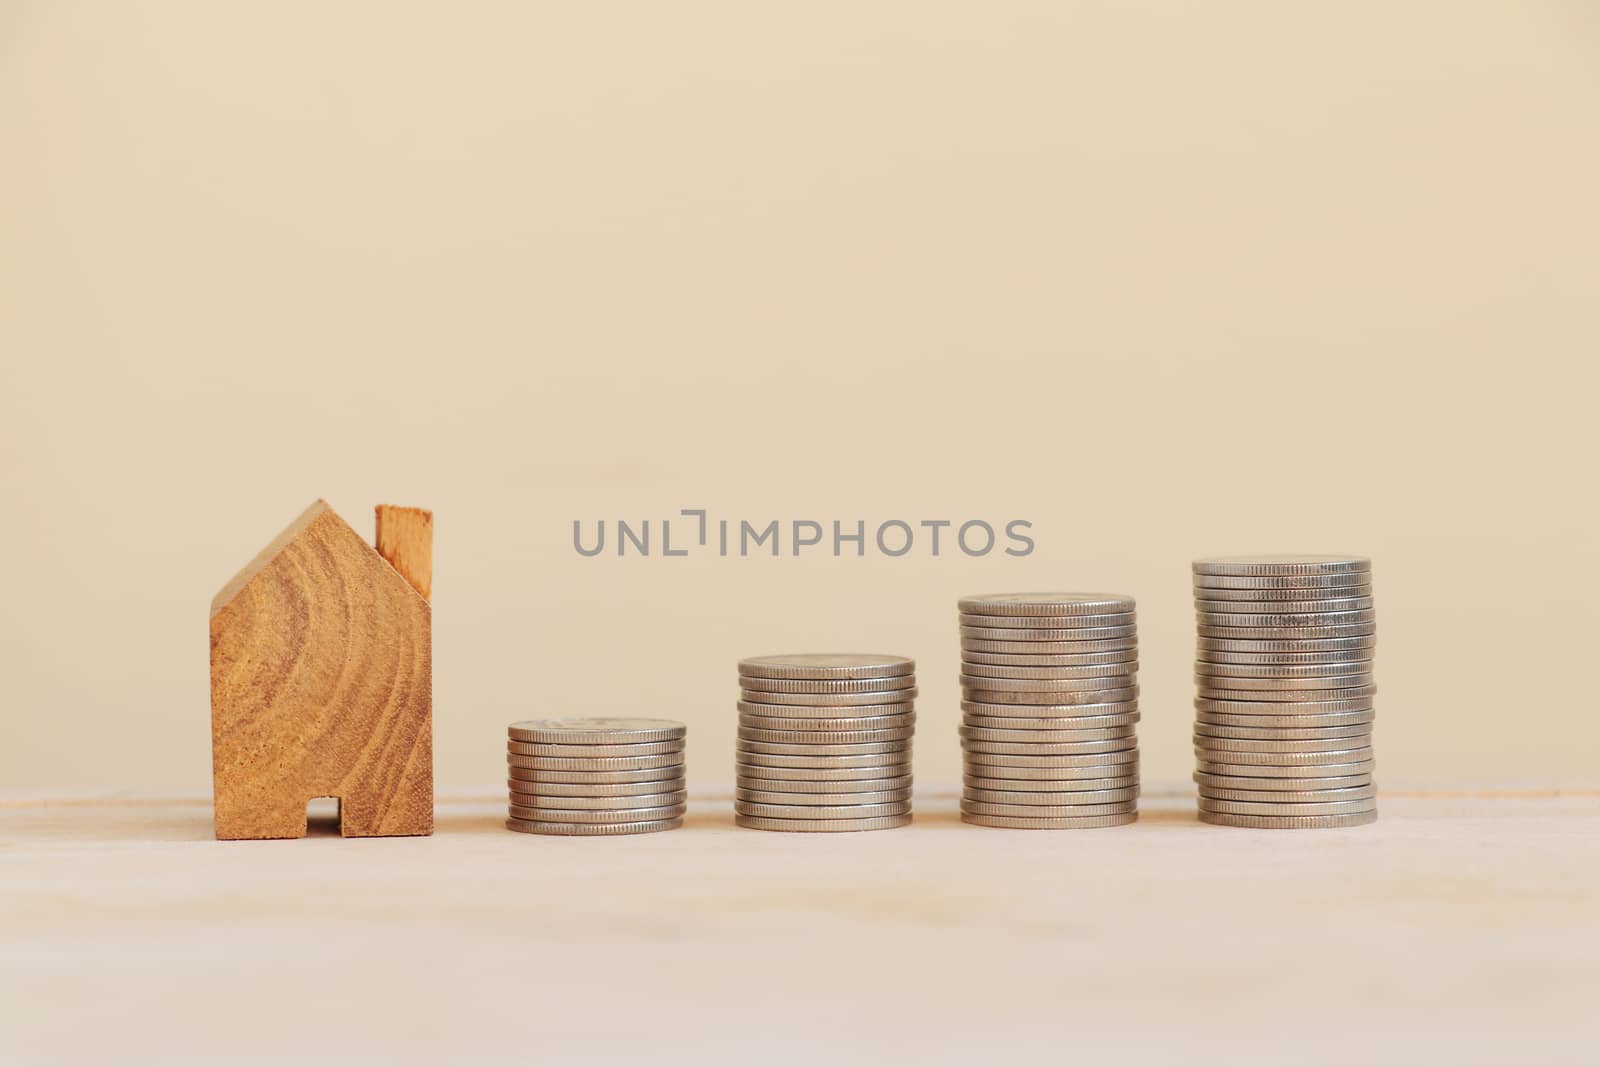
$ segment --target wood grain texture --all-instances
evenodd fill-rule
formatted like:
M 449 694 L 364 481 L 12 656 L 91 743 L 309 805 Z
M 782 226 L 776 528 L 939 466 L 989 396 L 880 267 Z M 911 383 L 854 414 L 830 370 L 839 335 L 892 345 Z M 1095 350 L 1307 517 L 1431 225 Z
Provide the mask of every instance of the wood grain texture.
M 418 592 L 423 598 L 431 601 L 433 518 L 432 511 L 418 508 L 380 505 L 375 508 L 376 531 L 375 542 L 378 553 L 396 569 Z
M 432 832 L 431 610 L 427 601 L 323 501 L 316 502 L 217 594 L 210 620 L 215 833 L 223 840 L 304 837 L 307 801 L 317 797 L 338 797 L 344 836 L 422 835 Z

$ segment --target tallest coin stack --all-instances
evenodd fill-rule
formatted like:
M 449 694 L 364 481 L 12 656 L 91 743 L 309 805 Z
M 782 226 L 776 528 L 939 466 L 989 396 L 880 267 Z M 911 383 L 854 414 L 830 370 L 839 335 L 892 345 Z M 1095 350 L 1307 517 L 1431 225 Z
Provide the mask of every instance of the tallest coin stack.
M 1200 820 L 1213 824 L 1276 829 L 1354 826 L 1376 821 L 1373 748 L 1375 619 L 1370 560 L 1353 556 L 1288 555 L 1223 557 L 1194 561 L 1193 578 L 1198 621 L 1195 743 Z

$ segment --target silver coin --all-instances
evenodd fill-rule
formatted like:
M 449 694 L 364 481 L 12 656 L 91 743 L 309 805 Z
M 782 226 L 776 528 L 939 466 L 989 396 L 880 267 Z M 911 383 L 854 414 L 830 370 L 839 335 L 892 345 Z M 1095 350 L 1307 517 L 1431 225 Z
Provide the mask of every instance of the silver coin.
M 1293 588 L 1289 589 L 1249 589 L 1194 587 L 1194 596 L 1197 601 L 1220 602 L 1277 603 L 1289 602 L 1316 603 L 1318 607 L 1295 610 L 1329 610 L 1321 606 L 1326 602 L 1339 601 L 1351 598 L 1371 598 L 1372 588 L 1369 583 L 1324 589 Z
M 915 664 L 912 659 L 891 655 L 833 653 L 829 654 L 795 654 L 751 657 L 740 661 L 737 668 L 741 676 L 785 679 L 884 678 L 914 674 Z
M 1303 817 L 1257 816 L 1228 814 L 1204 811 L 1199 812 L 1200 821 L 1216 825 L 1265 829 L 1301 829 L 1354 827 L 1374 823 L 1378 813 L 1374 810 L 1366 813 L 1347 815 L 1334 815 Z
M 1312 627 L 1375 623 L 1376 611 L 1370 603 L 1331 606 L 1323 608 L 1295 603 L 1264 603 L 1197 601 L 1195 615 L 1200 623 L 1213 627 Z
M 969 662 L 963 657 L 962 666 L 962 677 L 1013 679 L 1039 679 L 1043 680 L 1125 678 L 1137 673 L 1138 668 L 1135 662 L 1074 667 L 993 665 Z
M 1219 727 L 1245 727 L 1255 729 L 1315 729 L 1360 726 L 1372 723 L 1375 719 L 1375 710 L 1370 707 L 1360 711 L 1330 714 L 1286 715 L 1233 714 L 1197 711 L 1196 722 Z
M 523 821 L 544 821 L 573 824 L 596 823 L 624 823 L 668 820 L 681 817 L 685 812 L 685 804 L 656 807 L 615 809 L 601 811 L 582 809 L 555 809 L 527 807 L 513 803 L 509 807 L 509 817 Z
M 1216 800 L 1247 801 L 1274 803 L 1323 803 L 1368 800 L 1376 797 L 1376 787 L 1372 785 L 1310 791 L 1239 789 L 1199 786 L 1200 797 Z
M 591 799 L 620 798 L 676 793 L 684 791 L 684 780 L 681 775 L 673 778 L 641 783 L 637 782 L 605 784 L 589 783 L 559 783 L 508 779 L 507 786 L 510 792 L 543 796 Z
M 751 766 L 826 769 L 861 768 L 894 768 L 909 767 L 910 750 L 903 749 L 874 754 L 858 755 L 797 755 L 750 752 L 741 748 L 737 754 L 738 762 Z M 884 771 L 885 776 L 899 771 Z
M 1296 723 L 1278 723 L 1278 728 L 1285 726 L 1304 729 L 1332 725 L 1352 725 L 1352 723 L 1327 723 L 1318 715 L 1291 715 L 1291 718 L 1308 718 L 1313 721 L 1296 721 Z M 1218 725 L 1210 713 L 1196 712 L 1194 721 Z M 1276 709 L 1286 704 L 1282 701 L 1261 701 L 1269 709 Z M 1260 723 L 1254 721 L 1247 724 L 1259 728 L 1270 728 L 1275 723 Z M 1375 711 L 1366 719 L 1366 723 L 1371 723 L 1376 715 Z M 1272 715 L 1259 715 L 1255 718 L 1272 718 Z
M 1365 700 L 1370 703 L 1376 693 L 1376 685 L 1365 685 L 1333 689 L 1253 690 L 1202 686 L 1197 689 L 1198 698 L 1216 702 L 1248 702 L 1304 705 L 1310 703 L 1324 703 Z
M 1194 802 L 1201 811 L 1214 811 L 1241 816 L 1341 816 L 1345 814 L 1357 814 L 1378 809 L 1378 797 L 1368 797 L 1357 800 L 1283 800 L 1282 795 L 1276 795 L 1270 800 L 1226 800 L 1220 797 L 1207 797 L 1202 793 Z M 1291 797 L 1298 797 L 1299 793 L 1285 793 Z
M 682 779 L 685 772 L 685 765 L 681 762 L 657 767 L 633 770 L 565 771 L 535 769 L 513 766 L 508 769 L 510 779 L 547 784 L 578 785 L 619 785 L 630 786 L 648 782 L 662 782 Z
M 505 823 L 507 829 L 523 833 L 556 836 L 619 836 L 645 834 L 675 829 L 682 827 L 683 818 L 677 818 L 645 822 L 602 824 L 580 824 L 527 821 L 509 817 Z
M 965 689 L 980 689 L 1038 693 L 1081 692 L 1098 692 L 1129 687 L 1136 684 L 1132 676 L 1059 678 L 991 678 L 963 674 L 958 676 L 958 682 Z
M 1051 706 L 1099 706 L 1136 700 L 1139 692 L 1138 685 L 1120 688 L 1083 691 L 1053 690 L 1047 691 L 1032 691 L 1009 688 L 966 688 L 963 694 L 967 703 Z
M 914 728 L 838 731 L 795 731 L 769 730 L 740 726 L 736 734 L 740 740 L 774 744 L 813 746 L 824 746 L 866 744 L 912 740 Z
M 1231 643 L 1241 641 L 1279 641 L 1293 637 L 1300 646 L 1307 649 L 1318 647 L 1316 643 L 1328 639 L 1376 636 L 1375 622 L 1367 622 L 1346 624 L 1312 625 L 1307 624 L 1246 626 L 1215 625 L 1201 619 L 1197 626 L 1197 634 L 1202 639 L 1221 639 Z
M 1085 755 L 1129 751 L 1136 748 L 1137 740 L 1133 736 L 1101 741 L 1044 742 L 1016 742 L 973 740 L 964 736 L 962 742 L 963 752 L 996 755 Z
M 518 721 L 509 725 L 508 734 L 510 740 L 535 743 L 580 743 L 584 744 L 643 743 L 680 740 L 686 736 L 686 727 L 683 723 L 666 719 L 644 718 L 569 717 Z
M 912 821 L 911 814 L 881 818 L 834 819 L 826 820 L 766 818 L 736 814 L 735 822 L 738 827 L 768 831 L 813 833 L 826 832 L 859 832 L 892 829 L 910 825 Z
M 1032 639 L 1029 635 L 1035 631 L 1073 630 L 1112 627 L 1134 626 L 1137 622 L 1137 615 L 1134 611 L 1120 613 L 1071 616 L 992 616 L 977 614 L 963 613 L 958 616 L 958 622 L 962 627 L 995 628 L 1010 631 L 1022 631 L 1017 634 L 1018 639 Z
M 550 809 L 558 812 L 565 810 L 589 810 L 608 811 L 675 807 L 686 804 L 687 793 L 683 791 L 632 796 L 592 797 L 560 796 L 513 791 L 509 793 L 510 803 L 516 807 Z
M 1137 811 L 1137 801 L 1129 801 L 1109 804 L 1081 805 L 1021 805 L 984 803 L 963 798 L 959 806 L 963 813 L 983 816 L 1038 819 L 1071 818 L 1123 815 Z
M 1107 652 L 1045 654 L 1018 654 L 962 650 L 962 662 L 966 665 L 1005 666 L 1027 668 L 1072 667 L 1126 665 L 1133 670 L 1137 669 L 1137 649 L 1127 649 Z M 967 673 L 981 673 L 968 670 Z
M 1204 661 L 1196 661 L 1196 674 L 1216 678 L 1228 677 L 1266 679 L 1310 679 L 1364 674 L 1370 677 L 1374 662 L 1371 658 L 1330 663 L 1270 664 L 1220 663 Z
M 963 811 L 961 815 L 962 822 L 978 826 L 1007 829 L 1030 829 L 1045 830 L 1102 828 L 1126 825 L 1136 822 L 1138 817 L 1136 812 L 1110 816 L 1069 818 L 1020 818 L 982 815 L 977 813 Z
M 911 790 L 913 777 L 907 774 L 894 777 L 857 780 L 851 781 L 804 781 L 775 779 L 741 775 L 736 778 L 736 788 L 757 791 L 770 794 L 817 795 L 823 796 L 885 793 Z
M 1204 663 L 1207 668 L 1237 666 L 1264 668 L 1283 667 L 1339 667 L 1351 664 L 1370 664 L 1374 662 L 1374 650 L 1369 648 L 1315 652 L 1225 652 L 1213 650 L 1198 650 L 1196 663 Z
M 912 748 L 910 739 L 862 743 L 790 743 L 758 741 L 740 738 L 737 744 L 738 751 L 742 754 L 750 753 L 783 756 L 855 757 L 908 752 Z
M 682 740 L 660 742 L 603 744 L 536 743 L 513 741 L 507 741 L 507 753 L 521 756 L 544 756 L 570 758 L 595 757 L 618 758 L 675 754 L 684 752 L 686 743 Z
M 1138 701 L 1133 700 L 1099 703 L 1042 705 L 1030 704 L 993 703 L 973 700 L 963 700 L 960 705 L 962 711 L 969 715 L 1011 718 L 1096 718 L 1119 717 L 1139 714 Z M 1113 725 L 1108 722 L 1085 725 Z
M 739 787 L 735 793 L 735 800 L 744 804 L 812 808 L 823 806 L 841 806 L 862 807 L 878 805 L 903 805 L 911 800 L 913 792 L 909 789 L 841 794 L 815 794 L 775 792 Z
M 1126 789 L 1137 791 L 1140 776 L 1134 775 L 1086 779 L 1018 779 L 993 777 L 968 773 L 963 775 L 963 785 L 971 790 L 984 790 L 1002 793 L 1026 792 L 1052 796 Z
M 735 800 L 735 810 L 738 814 L 760 818 L 787 818 L 813 820 L 836 819 L 864 819 L 894 817 L 911 813 L 911 805 L 908 801 L 874 804 L 818 805 L 780 804 L 761 804 Z
M 910 689 L 915 686 L 915 675 L 906 675 L 891 678 L 845 679 L 774 679 L 740 676 L 740 685 L 744 690 L 767 693 L 800 694 L 851 694 L 893 692 Z
M 989 728 L 963 723 L 958 729 L 959 736 L 972 741 L 1022 743 L 1101 742 L 1134 738 L 1137 734 L 1132 726 L 1095 729 L 1063 729 L 1055 728 L 1033 729 Z
M 823 757 L 821 765 L 784 766 L 764 765 L 740 762 L 736 765 L 736 774 L 741 778 L 814 783 L 871 781 L 876 779 L 909 777 L 912 769 L 910 761 L 840 767 Z
M 1094 593 L 1014 593 L 975 595 L 961 598 L 958 603 L 959 610 L 964 613 L 1005 616 L 1049 616 L 1094 615 L 1129 612 L 1135 609 L 1135 598 L 1116 594 Z
M 1199 753 L 1200 760 L 1227 764 L 1235 766 L 1292 767 L 1307 767 L 1365 762 L 1373 760 L 1373 749 L 1369 744 L 1338 749 L 1328 749 L 1306 752 L 1273 752 L 1213 751 L 1209 753 Z
M 772 718 L 815 719 L 821 720 L 858 718 L 863 719 L 892 715 L 913 715 L 915 705 L 909 701 L 875 705 L 857 705 L 844 707 L 821 705 L 817 706 L 787 705 L 742 701 L 737 704 L 738 711 L 746 715 Z
M 1075 806 L 1109 804 L 1121 805 L 1138 799 L 1138 787 L 1060 792 L 1047 792 L 1031 790 L 998 790 L 967 785 L 961 799 L 977 804 L 996 805 L 1012 805 Z
M 1076 656 L 1112 653 L 1137 653 L 1138 643 L 1136 634 L 1120 638 L 1069 640 L 1058 641 L 994 639 L 963 637 L 960 644 L 964 654 L 983 653 L 1006 655 L 1041 655 L 1054 656 L 1067 655 Z
M 1238 790 L 1268 792 L 1310 792 L 1362 788 L 1374 786 L 1371 773 L 1331 777 L 1291 778 L 1269 778 L 1238 775 L 1221 775 L 1196 772 L 1192 777 L 1201 790 L 1209 793 L 1218 790 Z
M 1243 815 L 1266 816 L 1320 816 L 1358 814 L 1377 810 L 1376 798 L 1362 800 L 1331 802 L 1291 802 L 1277 803 L 1246 801 L 1233 801 L 1200 797 L 1197 802 L 1199 811 Z
M 964 754 L 964 762 L 969 767 L 1052 768 L 1100 768 L 1137 766 L 1139 759 L 1138 749 L 1090 754 L 1024 754 L 975 752 L 969 749 Z M 1119 770 L 1111 773 L 1127 773 Z
M 1124 779 L 1138 780 L 1138 762 L 1109 765 L 1071 766 L 1039 766 L 1027 767 L 986 765 L 963 760 L 963 778 L 1040 783 L 1041 788 L 1047 785 L 1053 788 L 1074 789 L 1086 787 L 1082 783 L 1102 782 L 1128 784 Z M 1002 785 L 995 788 L 1024 788 L 1019 785 Z
M 1371 747 L 1371 734 L 1353 735 L 1322 739 L 1254 739 L 1220 738 L 1197 734 L 1193 737 L 1196 754 L 1241 752 L 1252 753 L 1311 753 L 1332 752 L 1355 747 Z M 1217 754 L 1218 759 L 1226 758 Z
M 1194 700 L 1195 709 L 1210 718 L 1213 714 L 1293 716 L 1322 715 L 1372 711 L 1374 698 L 1369 696 L 1322 700 L 1291 701 L 1226 700 L 1201 698 Z
M 1031 645 L 1084 642 L 1098 645 L 1103 642 L 1137 638 L 1137 625 L 1130 625 L 1045 629 L 1024 629 L 961 625 L 958 630 L 965 648 L 968 640 L 984 642 L 1004 642 L 1015 645 Z M 1089 648 L 1032 648 L 1027 651 L 1103 651 L 1103 647 Z M 1024 648 L 1014 647 L 1000 650 L 1022 652 Z
M 1197 772 L 1222 777 L 1293 778 L 1300 780 L 1321 776 L 1332 778 L 1351 777 L 1373 773 L 1376 763 L 1370 759 L 1362 761 L 1321 765 L 1301 764 L 1286 766 L 1245 763 L 1230 759 L 1224 762 L 1196 760 Z
M 1242 577 L 1340 574 L 1369 572 L 1372 568 L 1371 560 L 1366 557 L 1343 555 L 1297 554 L 1206 557 L 1194 560 L 1191 567 L 1195 574 Z
M 882 730 L 908 730 L 914 728 L 916 717 L 915 713 L 896 715 L 826 718 L 822 717 L 811 718 L 771 717 L 741 712 L 738 719 L 739 726 L 762 730 L 819 733 Z
M 1275 575 L 1240 577 L 1195 573 L 1192 581 L 1197 588 L 1213 588 L 1251 590 L 1292 590 L 1296 589 L 1317 590 L 1368 585 L 1372 581 L 1369 570 L 1343 573 L 1298 575 Z
M 667 768 L 680 768 L 684 766 L 683 752 L 662 755 L 622 757 L 617 758 L 589 757 L 574 758 L 527 756 L 508 754 L 507 761 L 509 767 L 543 771 L 599 772 L 641 770 Z
M 1198 670 L 1195 676 L 1197 684 L 1209 687 L 1264 692 L 1290 692 L 1304 690 L 1329 690 L 1371 687 L 1376 684 L 1372 672 L 1353 674 L 1289 677 L 1249 677 L 1210 675 Z
M 1373 597 L 1366 596 L 1318 601 L 1243 601 L 1195 600 L 1196 614 L 1212 625 L 1246 626 L 1265 625 L 1334 624 L 1373 621 L 1376 617 Z
M 919 694 L 916 687 L 896 690 L 883 690 L 859 693 L 818 694 L 814 693 L 782 693 L 758 691 L 744 689 L 740 690 L 740 701 L 768 705 L 838 708 L 871 706 L 876 708 L 885 705 L 910 702 Z
M 1046 717 L 1010 716 L 992 716 L 969 713 L 963 715 L 962 725 L 979 729 L 1017 731 L 1043 730 L 1047 731 L 1056 730 L 1088 731 L 1118 729 L 1131 727 L 1140 721 L 1140 713 L 1134 712 L 1129 714 L 1101 716 L 1056 716 Z
M 1376 637 L 1372 634 L 1353 636 L 1315 638 L 1298 631 L 1289 638 L 1245 639 L 1201 636 L 1197 638 L 1197 647 L 1200 651 L 1200 658 L 1213 659 L 1212 653 L 1259 655 L 1278 653 L 1304 654 L 1330 652 L 1370 651 L 1376 648 Z
M 1194 730 L 1196 738 L 1247 740 L 1329 740 L 1354 737 L 1366 737 L 1372 733 L 1371 723 L 1364 723 L 1334 727 L 1288 728 L 1220 726 L 1205 722 L 1196 722 Z

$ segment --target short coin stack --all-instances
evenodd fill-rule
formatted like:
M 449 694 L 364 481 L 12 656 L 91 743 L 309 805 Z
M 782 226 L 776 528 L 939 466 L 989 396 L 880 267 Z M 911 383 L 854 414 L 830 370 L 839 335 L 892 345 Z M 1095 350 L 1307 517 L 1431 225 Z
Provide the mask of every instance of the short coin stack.
M 960 729 L 964 761 L 962 821 L 980 826 L 1025 829 L 1061 829 L 1118 826 L 1137 819 L 1138 775 L 1137 629 L 1134 598 L 1119 595 L 1088 593 L 1019 593 L 965 597 L 959 602 L 962 657 L 963 723 Z
M 1192 564 L 1198 621 L 1195 746 L 1200 820 L 1213 824 L 1274 829 L 1343 827 L 1373 823 L 1377 818 L 1373 752 L 1375 619 L 1370 560 L 1353 556 L 1286 555 L 1206 558 Z
M 739 662 L 740 698 L 736 775 L 736 824 L 752 829 L 809 832 L 837 832 L 891 829 L 911 822 L 911 758 L 914 727 L 915 663 L 900 656 L 851 654 L 803 654 L 755 657 Z
M 678 721 L 645 718 L 558 718 L 511 723 L 508 744 L 510 807 L 506 827 L 519 832 L 563 836 L 613 836 L 649 833 L 681 827 L 686 805 L 684 762 L 686 727 Z

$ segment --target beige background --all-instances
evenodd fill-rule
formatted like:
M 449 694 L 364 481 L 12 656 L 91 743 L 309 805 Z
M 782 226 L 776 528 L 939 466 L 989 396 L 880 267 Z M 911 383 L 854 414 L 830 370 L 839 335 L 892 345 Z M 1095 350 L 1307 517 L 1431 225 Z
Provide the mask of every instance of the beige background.
M 964 592 L 1053 587 L 1126 591 L 1141 599 L 1147 776 L 1182 778 L 1190 762 L 1191 556 L 1212 552 L 1342 550 L 1374 555 L 1382 616 L 1380 758 L 1388 780 L 1592 775 L 1600 728 L 1590 668 L 1600 639 L 1594 405 L 1600 326 L 1600 16 L 1583 3 L 1277 4 L 221 4 L 13 3 L 0 7 L 0 528 L 6 575 L 0 621 L 0 783 L 202 788 L 209 780 L 205 609 L 217 587 L 319 494 L 365 530 L 378 500 L 436 508 L 436 749 L 441 783 L 495 783 L 508 719 L 573 712 L 668 714 L 691 723 L 691 764 L 702 782 L 729 776 L 736 658 L 768 651 L 859 648 L 916 655 L 924 678 L 918 774 L 947 779 L 957 770 L 955 597 Z M 1029 559 L 577 559 L 569 545 L 572 519 L 660 517 L 699 505 L 727 518 L 1032 518 L 1039 550 Z

